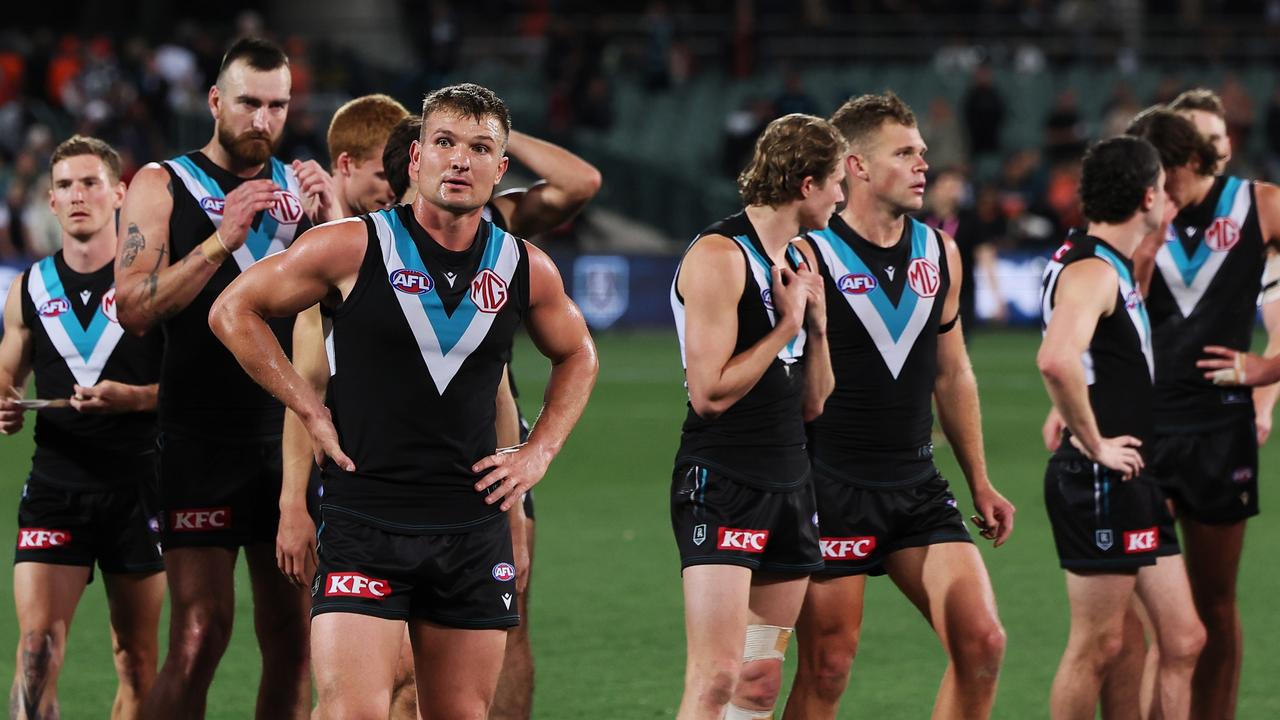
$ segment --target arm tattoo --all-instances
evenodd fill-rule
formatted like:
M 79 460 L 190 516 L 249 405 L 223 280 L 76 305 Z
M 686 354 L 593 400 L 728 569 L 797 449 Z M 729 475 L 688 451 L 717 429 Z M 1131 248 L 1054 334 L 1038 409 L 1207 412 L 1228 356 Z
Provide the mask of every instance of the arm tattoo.
M 146 241 L 144 236 L 135 223 L 130 223 L 128 228 L 127 235 L 123 245 L 121 260 L 121 266 L 127 268 L 131 266 L 139 253 L 146 246 Z
M 146 284 L 149 302 L 154 302 L 156 297 L 158 286 L 158 274 L 154 272 L 147 277 Z

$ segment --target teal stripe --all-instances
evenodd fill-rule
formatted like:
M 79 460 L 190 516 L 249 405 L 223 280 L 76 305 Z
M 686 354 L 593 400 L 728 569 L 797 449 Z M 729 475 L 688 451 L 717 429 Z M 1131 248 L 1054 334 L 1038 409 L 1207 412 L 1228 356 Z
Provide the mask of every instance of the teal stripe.
M 1131 291 L 1136 291 L 1136 284 L 1128 267 L 1118 256 L 1109 249 L 1100 245 L 1095 245 L 1095 254 L 1109 263 L 1116 271 Z M 1137 307 L 1148 338 L 1151 334 L 1149 317 L 1144 303 L 1140 299 Z M 1127 296 L 1124 300 L 1127 304 Z

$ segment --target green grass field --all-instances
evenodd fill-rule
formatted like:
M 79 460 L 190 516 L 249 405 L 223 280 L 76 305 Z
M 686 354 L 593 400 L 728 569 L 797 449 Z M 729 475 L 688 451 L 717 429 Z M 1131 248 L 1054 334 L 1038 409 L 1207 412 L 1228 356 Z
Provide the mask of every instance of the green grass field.
M 537 493 L 538 541 L 533 586 L 533 633 L 538 672 L 536 718 L 657 718 L 673 716 L 680 694 L 683 669 L 683 627 L 678 560 L 669 522 L 668 496 L 671 467 L 685 401 L 673 332 L 610 333 L 599 337 L 602 370 L 595 395 L 580 425 Z M 988 456 L 993 482 L 1020 509 L 1011 543 L 998 550 L 984 548 L 1009 640 L 995 716 L 1003 718 L 1046 717 L 1049 685 L 1066 638 L 1068 608 L 1041 497 L 1045 453 L 1038 432 L 1048 402 L 1034 368 L 1035 334 L 979 334 L 970 348 L 980 381 Z M 886 579 L 871 582 L 863 640 L 841 717 L 927 718 L 945 659 L 928 626 Z M 1240 691 L 1239 718 L 1280 718 L 1280 695 L 1274 688 L 1280 673 L 1280 624 L 1270 603 L 1280 594 L 1280 575 L 1270 570 L 1272 549 L 1280 548 L 1280 527 L 1274 507 L 1252 523 L 1242 569 L 1241 603 L 1246 635 L 1245 668 Z M 105 602 L 99 581 L 89 587 L 73 628 L 60 693 L 65 717 L 101 717 L 107 714 L 115 683 L 110 657 Z M 253 639 L 247 577 L 242 567 L 237 579 L 238 611 L 234 638 L 210 693 L 209 718 L 250 718 L 260 662 Z M 27 434 L 0 442 L 6 486 L 0 518 L 0 537 L 14 537 L 17 499 L 28 468 L 31 437 Z M 518 350 L 518 374 L 527 407 L 540 395 L 545 368 L 526 345 Z M 966 507 L 969 497 L 949 451 L 942 449 L 938 461 Z M 0 625 L 9 648 L 16 642 L 16 621 L 9 610 Z M 1274 444 L 1264 452 L 1263 473 L 1280 466 Z M 0 671 L 11 677 L 13 651 L 5 650 Z M 11 577 L 3 580 L 6 598 Z

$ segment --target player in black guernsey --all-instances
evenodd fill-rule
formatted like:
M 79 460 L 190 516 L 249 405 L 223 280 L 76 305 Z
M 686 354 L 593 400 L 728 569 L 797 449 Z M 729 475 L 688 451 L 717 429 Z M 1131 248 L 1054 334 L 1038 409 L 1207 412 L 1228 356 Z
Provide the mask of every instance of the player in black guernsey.
M 95 560 L 102 571 L 110 607 L 119 683 L 113 709 L 121 716 L 134 717 L 153 680 L 158 652 L 157 631 L 164 589 L 163 564 L 144 511 L 154 477 L 156 423 L 155 410 L 162 341 L 157 333 L 140 339 L 126 334 L 118 324 L 111 266 L 118 242 L 114 215 L 126 196 L 117 152 L 99 139 L 76 136 L 62 143 L 51 156 L 51 206 L 62 227 L 63 250 L 36 263 L 11 284 L 4 311 L 4 334 L 0 344 L 0 434 L 13 434 L 22 428 L 24 410 L 35 408 L 22 398 L 28 374 L 34 372 L 37 398 L 58 403 L 39 410 L 35 423 L 35 453 L 19 506 L 13 587 L 19 626 L 18 662 L 10 697 L 11 716 L 29 718 L 58 716 L 57 689 L 70 623 L 85 587 L 92 579 Z
M 249 270 L 228 288 L 211 313 L 211 325 L 255 380 L 284 401 L 305 421 L 325 473 L 318 570 L 313 588 L 312 657 L 324 717 L 375 716 L 387 713 L 404 624 L 407 620 L 414 649 L 419 703 L 427 716 L 480 717 L 489 712 L 509 628 L 518 622 L 510 530 L 506 513 L 543 474 L 583 410 L 596 372 L 596 351 L 548 256 L 482 219 L 480 214 L 506 167 L 507 109 L 491 91 L 468 83 L 434 91 L 424 100 L 422 140 L 414 149 L 410 166 L 421 190 L 415 203 L 308 232 L 292 249 Z M 495 399 L 516 326 L 522 321 L 553 365 L 546 404 L 527 444 L 495 454 Z M 318 301 L 331 317 L 328 407 L 286 361 L 264 318 L 289 315 Z M 361 653 L 349 653 L 349 638 L 361 638 Z
M 1209 636 L 1193 679 L 1192 704 L 1194 717 L 1229 717 L 1234 713 L 1242 656 L 1242 631 L 1236 600 L 1237 577 L 1247 519 L 1258 513 L 1258 445 L 1269 430 L 1276 388 L 1259 388 L 1252 393 L 1236 384 L 1260 384 L 1259 358 L 1248 354 L 1268 254 L 1274 256 L 1280 246 L 1280 191 L 1273 185 L 1217 174 L 1223 152 L 1192 126 L 1185 110 L 1152 109 L 1136 117 L 1128 132 L 1147 138 L 1159 149 L 1170 174 L 1165 186 L 1178 211 L 1163 237 L 1155 237 L 1153 258 L 1146 265 L 1151 278 L 1148 297 L 1157 353 L 1153 471 L 1175 504 L 1182 532 L 1193 595 Z M 1280 349 L 1280 318 L 1263 293 L 1263 314 L 1268 334 L 1268 355 Z M 1214 359 L 1198 362 L 1208 345 Z
M 1160 489 L 1146 470 L 1153 425 L 1152 386 L 1157 361 L 1153 357 L 1152 329 L 1130 258 L 1146 236 L 1161 226 L 1165 211 L 1164 174 L 1157 151 L 1143 140 L 1123 136 L 1098 143 L 1084 157 L 1080 193 L 1088 229 L 1070 236 L 1046 267 L 1043 294 L 1044 339 L 1036 360 L 1051 398 L 1067 427 L 1045 475 L 1045 499 L 1061 565 L 1065 569 L 1072 621 L 1067 646 L 1056 674 L 1050 702 L 1051 718 L 1094 718 L 1102 680 L 1118 656 L 1125 614 L 1136 592 L 1152 619 L 1161 653 L 1155 684 L 1155 706 L 1165 718 L 1189 718 L 1191 674 L 1204 639 L 1176 541 L 1166 535 L 1170 521 Z
M 810 249 L 792 242 L 805 227 L 823 227 L 842 198 L 844 142 L 830 122 L 794 113 L 772 121 L 757 141 L 752 160 L 737 181 L 746 209 L 700 232 L 681 260 L 671 292 L 689 399 L 671 485 L 671 519 L 681 557 L 687 637 L 685 688 L 678 715 L 682 720 L 771 717 L 781 683 L 781 665 L 810 573 L 822 567 L 813 494 L 803 423 L 819 414 L 833 383 L 826 339 L 825 301 Z
M 937 631 L 950 660 L 937 697 L 935 716 L 985 717 L 991 712 L 1005 641 L 987 572 L 949 488 L 932 462 L 932 402 L 936 397 L 943 428 L 963 468 L 987 535 L 1001 545 L 1012 531 L 1014 507 L 993 488 L 986 473 L 976 384 L 958 324 L 961 269 L 958 249 L 952 238 L 909 217 L 923 207 L 927 150 L 911 110 L 893 94 L 857 96 L 844 104 L 831 119 L 850 146 L 844 163 L 849 201 L 824 230 L 808 232 L 824 280 L 835 389 L 809 431 L 824 567 L 812 577 L 798 625 L 800 664 L 786 711 L 786 718 L 835 718 L 857 648 L 867 574 L 888 574 Z
M 233 581 L 238 548 L 244 546 L 255 598 L 255 628 L 264 663 L 256 713 L 269 717 L 305 716 L 311 696 L 307 659 L 306 595 L 277 571 L 275 552 L 281 472 L 280 439 L 284 407 L 250 381 L 208 330 L 207 312 L 220 291 L 247 267 L 284 248 L 314 222 L 332 219 L 338 209 L 327 173 L 314 161 L 287 166 L 271 156 L 283 133 L 291 91 L 287 57 L 275 46 L 262 40 L 241 39 L 228 50 L 208 100 L 215 134 L 201 150 L 143 168 L 136 176 L 121 217 L 126 230 L 116 267 L 120 321 L 132 333 L 162 327 L 166 342 L 160 387 L 159 485 L 162 541 L 172 603 L 170 649 L 144 713 L 154 717 L 195 717 L 203 714 L 209 682 L 228 643 L 235 609 Z M 292 321 L 273 320 L 274 334 L 288 344 Z

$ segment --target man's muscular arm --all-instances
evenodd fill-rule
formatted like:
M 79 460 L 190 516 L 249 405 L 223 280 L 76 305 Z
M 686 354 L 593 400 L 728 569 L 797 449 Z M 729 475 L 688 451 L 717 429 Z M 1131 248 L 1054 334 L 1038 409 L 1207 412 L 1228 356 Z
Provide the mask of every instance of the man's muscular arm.
M 557 268 L 546 254 L 530 244 L 526 243 L 530 257 L 530 307 L 526 322 L 531 337 L 542 354 L 551 360 L 552 367 L 541 410 L 527 442 L 514 452 L 492 455 L 477 462 L 471 470 L 478 473 L 489 471 L 476 485 L 477 492 L 498 484 L 486 498 L 487 503 L 502 502 L 501 509 L 505 511 L 521 501 L 521 497 L 542 478 L 552 460 L 558 453 L 583 412 L 598 373 L 596 350 L 580 310 L 566 294 Z
M 317 563 L 315 525 L 308 511 L 306 494 L 314 463 L 313 448 L 306 427 L 292 409 L 286 409 L 283 430 L 282 447 L 283 465 L 281 494 L 279 499 L 280 521 L 277 536 L 276 558 L 281 572 L 298 587 L 306 587 L 312 578 Z M 329 366 L 324 347 L 322 316 L 318 305 L 299 314 L 294 324 L 292 361 L 295 368 L 320 397 L 326 392 L 329 375 Z
M 170 253 L 169 223 L 173 210 L 173 187 L 169 173 L 160 166 L 146 166 L 135 176 L 122 210 L 121 223 L 125 235 L 120 245 L 115 268 L 118 320 L 126 330 L 139 335 L 188 306 L 230 254 L 243 243 L 254 216 L 274 203 L 274 184 L 269 179 L 246 182 L 227 195 L 221 233 L 215 232 L 194 250 L 175 262 Z
M 601 174 L 594 166 L 569 151 L 554 144 L 540 140 L 516 131 L 511 131 L 507 152 L 543 179 L 527 190 L 505 193 L 494 198 L 493 202 L 508 220 L 511 232 L 518 237 L 528 237 L 549 231 L 569 220 L 596 195 L 602 183 Z
M 24 420 L 24 409 L 15 402 L 21 398 L 31 369 L 33 353 L 30 330 L 23 321 L 21 306 L 22 286 L 26 276 L 19 275 L 12 281 L 3 310 L 4 332 L 0 340 L 0 435 L 11 435 L 21 430 Z

